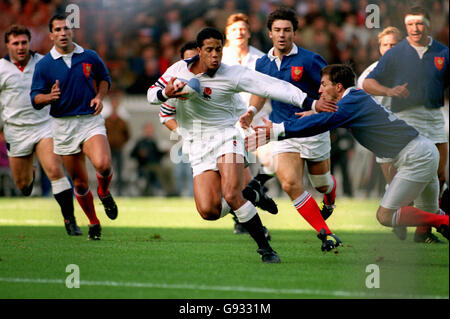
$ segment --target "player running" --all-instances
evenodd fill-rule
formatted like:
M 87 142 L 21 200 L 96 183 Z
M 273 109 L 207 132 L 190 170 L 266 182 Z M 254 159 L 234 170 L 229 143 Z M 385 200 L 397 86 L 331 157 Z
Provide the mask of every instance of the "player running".
M 53 142 L 51 134 L 51 118 L 47 110 L 37 111 L 32 107 L 29 97 L 34 70 L 37 62 L 41 59 L 42 55 L 30 51 L 29 46 L 31 38 L 30 32 L 25 26 L 13 25 L 5 32 L 5 42 L 9 53 L 0 60 L 0 105 L 1 117 L 4 124 L 4 130 L 10 166 L 15 183 L 24 196 L 30 196 L 33 188 L 35 172 L 33 167 L 34 155 L 36 155 L 51 184 L 53 194 L 61 209 L 67 234 L 73 236 L 83 235 L 76 222 L 74 214 L 72 187 L 64 172 L 61 157 L 53 153 Z
M 435 227 L 445 238 L 449 239 L 449 216 L 439 212 L 438 198 L 439 184 L 436 172 L 439 160 L 439 152 L 431 141 L 421 135 L 418 131 L 401 120 L 365 92 L 354 87 L 355 81 L 355 74 L 350 67 L 343 65 L 330 65 L 322 69 L 321 74 L 322 78 L 319 93 L 328 101 L 337 103 L 338 109 L 335 113 L 314 114 L 293 120 L 279 123 L 267 122 L 266 126 L 254 128 L 258 131 L 247 139 L 249 149 L 254 148 L 257 142 L 264 141 L 273 133 L 275 139 L 281 140 L 297 137 L 310 136 L 339 127 L 348 128 L 359 143 L 380 157 L 391 158 L 396 168 L 397 172 L 385 193 L 377 212 L 377 219 L 383 225 L 388 227 L 405 226 L 424 226 Z M 407 206 L 411 201 L 415 203 L 416 207 Z
M 184 89 L 186 82 L 174 82 L 178 77 L 199 84 L 198 95 L 178 103 L 177 114 L 178 122 L 184 143 L 183 147 L 188 151 L 194 178 L 194 197 L 198 213 L 206 220 L 216 220 L 226 215 L 232 209 L 256 242 L 263 262 L 272 263 L 280 263 L 280 258 L 270 245 L 265 237 L 261 221 L 254 205 L 243 197 L 241 190 L 243 185 L 243 175 L 245 164 L 245 151 L 243 139 L 235 124 L 238 119 L 236 111 L 242 101 L 236 98 L 236 93 L 244 91 L 274 99 L 278 99 L 308 109 L 313 104 L 313 99 L 308 98 L 305 93 L 288 83 L 268 76 L 238 65 L 230 66 L 221 63 L 224 38 L 219 30 L 212 28 L 205 28 L 197 34 L 197 56 L 189 60 L 180 61 L 172 65 L 155 84 L 149 88 L 147 95 L 150 104 L 158 106 L 170 99 L 186 96 Z M 334 110 L 334 104 L 321 101 L 317 105 L 323 110 Z
M 319 233 L 323 228 L 327 234 L 331 233 L 324 220 L 333 212 L 336 194 L 336 182 L 330 171 L 330 164 L 329 160 L 331 147 L 329 131 L 315 136 L 272 142 L 272 153 L 275 159 L 276 174 L 284 191 L 289 195 L 295 208 L 304 219 Z M 294 45 L 294 38 L 298 25 L 297 15 L 292 9 L 280 8 L 271 13 L 268 18 L 267 25 L 274 47 L 263 57 L 256 62 L 256 70 L 263 73 L 289 82 L 297 87 L 314 99 L 319 99 L 318 91 L 320 84 L 320 69 L 327 64 L 324 59 L 317 54 Z M 279 101 L 272 101 L 272 111 L 269 118 L 277 123 L 295 118 L 295 112 L 299 111 L 295 105 Z M 320 209 L 313 197 L 303 186 L 303 174 L 305 163 L 311 184 L 316 190 L 324 194 Z M 253 120 L 254 112 L 249 111 L 240 118 L 241 126 L 247 128 Z M 260 111 L 264 103 L 264 99 L 253 95 L 250 101 L 250 106 Z
M 66 22 L 66 17 L 62 15 L 55 15 L 49 21 L 50 37 L 54 43 L 54 47 L 36 66 L 30 94 L 33 106 L 37 109 L 41 109 L 51 103 L 50 114 L 53 118 L 54 153 L 61 155 L 65 166 L 74 184 L 76 197 L 80 205 L 90 221 L 89 230 L 89 240 L 99 240 L 101 236 L 101 226 L 96 214 L 91 190 L 89 189 L 88 176 L 85 160 L 86 155 L 95 168 L 98 182 L 97 194 L 105 208 L 105 212 L 110 219 L 117 219 L 118 211 L 115 201 L 109 191 L 109 186 L 112 178 L 111 153 L 106 134 L 104 121 L 100 114 L 103 107 L 102 101 L 108 90 L 111 82 L 108 70 L 96 52 L 84 49 L 72 41 L 73 33 Z M 93 88 L 95 81 L 97 89 Z

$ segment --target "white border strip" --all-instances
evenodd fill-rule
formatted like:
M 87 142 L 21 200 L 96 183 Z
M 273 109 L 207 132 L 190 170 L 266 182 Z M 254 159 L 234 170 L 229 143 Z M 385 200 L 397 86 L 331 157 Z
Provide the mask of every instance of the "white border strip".
M 264 293 L 275 295 L 287 294 L 288 295 L 311 295 L 356 298 L 382 298 L 405 299 L 448 299 L 450 296 L 428 295 L 394 294 L 371 293 L 363 292 L 312 290 L 313 289 L 279 289 L 255 287 L 229 286 L 213 286 L 186 284 L 172 284 L 150 283 L 119 282 L 109 281 L 80 281 L 80 286 L 96 286 L 119 287 L 151 288 L 174 289 L 179 289 L 198 290 L 243 292 Z M 61 279 L 43 279 L 21 278 L 8 278 L 0 277 L 0 282 L 19 283 L 52 284 L 65 284 L 65 281 Z

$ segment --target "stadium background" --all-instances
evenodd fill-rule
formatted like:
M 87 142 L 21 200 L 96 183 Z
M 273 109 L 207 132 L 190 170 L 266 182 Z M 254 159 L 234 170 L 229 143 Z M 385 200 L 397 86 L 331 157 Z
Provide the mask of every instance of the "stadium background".
M 64 12 L 70 3 L 78 5 L 80 12 L 80 28 L 75 31 L 74 41 L 84 47 L 96 50 L 105 62 L 112 76 L 112 93 L 121 93 L 119 114 L 128 122 L 131 137 L 123 149 L 122 196 L 142 196 L 144 180 L 138 178 L 136 161 L 130 158 L 130 153 L 137 140 L 141 137 L 143 124 L 150 122 L 154 127 L 154 137 L 161 150 L 168 152 L 176 142 L 169 139 L 169 132 L 159 123 L 158 114 L 159 110 L 148 105 L 145 98 L 146 90 L 171 64 L 179 59 L 179 47 L 187 41 L 195 39 L 195 34 L 205 26 L 213 26 L 223 31 L 228 15 L 237 12 L 246 13 L 250 18 L 252 35 L 250 44 L 266 52 L 272 47 L 266 27 L 266 17 L 276 6 L 283 5 L 294 8 L 299 16 L 299 29 L 296 35 L 296 44 L 316 52 L 323 56 L 328 63 L 350 63 L 358 75 L 368 66 L 379 58 L 377 35 L 385 26 L 392 25 L 398 27 L 405 35 L 403 22 L 404 10 L 412 1 L 388 0 L 384 1 L 328 0 L 315 1 L 233 0 L 89 0 L 76 1 L 50 0 L 42 1 L 0 0 L 0 53 L 3 57 L 7 52 L 3 38 L 6 28 L 16 22 L 28 27 L 32 34 L 31 49 L 45 55 L 52 46 L 48 36 L 48 20 L 56 12 Z M 342 148 L 349 167 L 352 191 L 344 194 L 342 185 L 343 177 L 338 167 L 335 173 L 339 184 L 338 195 L 376 197 L 381 195 L 384 188 L 383 178 L 373 156 L 356 144 L 347 151 L 347 145 L 353 145 L 346 135 L 335 132 L 341 139 L 334 144 L 336 148 Z M 444 0 L 413 1 L 420 3 L 428 9 L 432 18 L 432 36 L 445 45 L 449 45 L 449 3 Z M 170 180 L 179 187 L 182 181 L 177 175 L 178 171 L 166 152 L 160 164 L 164 182 Z M 366 8 L 371 3 L 380 7 L 380 28 L 367 29 L 365 25 Z M 2 167 L 1 172 L 0 195 L 14 196 L 16 191 L 8 176 L 8 168 Z M 157 186 L 154 195 L 191 195 L 185 185 L 171 193 Z M 35 187 L 33 194 L 37 196 L 48 194 L 49 190 L 39 173 L 37 179 L 43 181 L 41 187 Z M 272 196 L 285 196 L 274 179 L 268 185 Z M 107 97 L 102 115 L 106 118 L 111 112 L 110 102 Z M 444 113 L 448 124 L 448 89 Z M 117 187 L 117 175 L 113 180 L 113 189 Z M 90 173 L 92 179 L 96 174 Z

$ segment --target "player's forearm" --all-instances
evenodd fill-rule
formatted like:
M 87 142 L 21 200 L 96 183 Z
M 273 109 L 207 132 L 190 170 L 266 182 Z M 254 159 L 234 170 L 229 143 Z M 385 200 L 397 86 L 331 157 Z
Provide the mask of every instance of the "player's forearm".
M 257 109 L 258 113 L 264 106 L 266 99 L 262 97 L 255 95 L 252 94 L 249 102 L 249 106 L 253 106 Z
M 387 96 L 389 88 L 386 87 L 382 85 L 376 80 L 372 78 L 367 79 L 367 78 L 363 81 L 362 85 L 363 89 L 368 93 L 372 95 L 381 96 Z
M 171 131 L 173 131 L 177 129 L 178 127 L 177 121 L 174 119 L 170 119 L 165 122 L 164 123 L 165 126 Z
M 109 88 L 109 83 L 107 81 L 101 80 L 98 87 L 97 97 L 101 99 L 102 101 L 104 97 L 105 97 L 108 92 Z
M 52 95 L 50 94 L 39 94 L 35 96 L 33 102 L 35 103 L 32 103 L 34 108 L 39 110 L 43 108 L 49 104 L 53 101 Z

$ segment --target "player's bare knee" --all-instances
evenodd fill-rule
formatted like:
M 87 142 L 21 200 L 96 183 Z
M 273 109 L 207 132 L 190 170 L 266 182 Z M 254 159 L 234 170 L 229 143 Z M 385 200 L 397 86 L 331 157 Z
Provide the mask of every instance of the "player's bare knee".
M 241 199 L 242 199 L 242 194 L 240 190 L 232 189 L 227 189 L 229 190 L 224 190 L 222 195 L 225 200 L 228 204 L 233 203 L 235 203 Z
M 211 221 L 216 220 L 220 218 L 220 211 L 218 207 L 212 207 L 206 208 L 206 207 L 204 208 L 197 208 L 198 211 L 201 217 L 205 220 L 209 220 Z
M 288 194 L 293 194 L 291 193 L 299 192 L 302 188 L 297 182 L 293 181 L 283 181 L 281 184 L 282 189 Z
M 391 226 L 392 220 L 392 216 L 385 211 L 384 211 L 380 209 L 377 212 L 376 217 L 379 223 L 384 226 Z
M 64 177 L 64 173 L 61 167 L 57 166 L 54 166 L 46 169 L 46 174 L 50 181 L 57 180 L 63 177 Z

